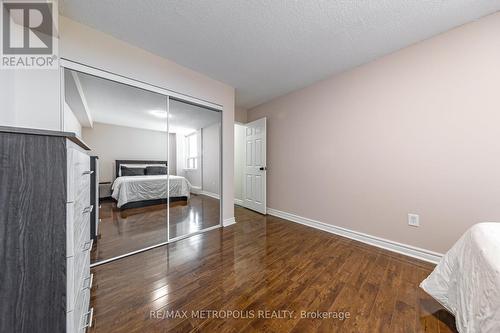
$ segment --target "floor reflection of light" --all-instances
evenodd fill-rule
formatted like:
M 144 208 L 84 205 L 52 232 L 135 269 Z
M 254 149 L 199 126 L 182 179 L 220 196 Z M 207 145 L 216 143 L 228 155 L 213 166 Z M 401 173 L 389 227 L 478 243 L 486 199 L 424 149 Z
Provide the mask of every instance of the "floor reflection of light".
M 199 221 L 199 216 L 192 210 L 190 210 L 189 215 L 188 229 L 189 231 L 187 232 L 191 233 L 199 230 L 199 225 L 198 227 Z
M 174 258 L 170 254 L 180 251 L 184 252 L 181 257 L 183 262 L 187 259 L 191 259 L 196 258 L 203 247 L 201 243 L 203 243 L 200 236 L 194 236 L 203 230 L 211 227 L 215 227 L 218 223 L 219 218 L 218 214 L 219 210 L 214 210 L 214 206 L 219 206 L 219 201 L 212 203 L 213 199 L 202 196 L 198 197 L 194 196 L 186 206 L 175 206 L 171 207 L 170 228 L 170 240 L 182 237 L 191 238 L 176 241 L 181 243 L 175 245 L 170 248 L 169 259 Z M 169 267 L 171 268 L 179 264 L 178 256 L 175 256 L 175 264 L 169 261 Z M 208 205 L 203 200 L 211 201 Z M 206 210 L 212 208 L 211 212 Z
M 157 309 L 162 307 L 168 304 L 169 296 L 171 289 L 170 285 L 168 284 L 168 280 L 166 276 L 164 276 L 153 282 L 151 286 L 152 291 L 149 294 L 149 302 L 152 309 Z
M 167 284 L 166 277 L 165 279 L 161 279 L 161 281 L 163 284 L 163 285 L 159 287 L 154 289 L 154 290 L 151 294 L 151 301 L 154 301 L 162 297 L 164 297 L 168 295 L 169 291 L 169 285 Z M 160 282 L 158 282 L 154 284 L 160 284 Z
M 201 221 L 200 216 L 197 212 L 192 209 L 190 209 L 188 215 L 185 219 L 183 219 L 181 223 L 177 224 L 177 236 L 180 236 L 186 234 L 192 233 L 201 230 Z
M 203 241 L 203 234 L 198 234 L 187 238 L 179 240 L 172 244 L 172 249 L 169 253 L 170 265 L 171 268 L 175 269 L 175 267 L 191 261 L 197 258 L 200 254 L 202 249 Z

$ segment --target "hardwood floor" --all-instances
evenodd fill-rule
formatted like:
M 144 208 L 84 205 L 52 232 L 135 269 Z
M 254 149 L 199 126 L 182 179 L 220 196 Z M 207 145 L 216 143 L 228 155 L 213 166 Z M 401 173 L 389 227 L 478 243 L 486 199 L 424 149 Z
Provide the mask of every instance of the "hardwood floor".
M 237 207 L 235 225 L 201 234 L 95 268 L 91 301 L 94 311 L 93 332 L 317 332 L 454 332 L 454 318 L 417 286 L 431 272 L 433 265 L 344 238 L 270 216 L 265 216 Z M 342 320 L 332 318 L 326 319 L 303 318 L 301 311 L 310 311 L 309 317 L 317 311 L 327 311 L 331 317 L 349 313 L 350 317 Z M 165 319 L 170 314 L 176 318 Z M 230 317 L 222 319 L 214 315 Z
M 192 195 L 187 204 L 183 202 L 173 202 L 168 209 L 166 204 L 137 208 L 132 208 L 121 211 L 113 201 L 105 201 L 101 203 L 100 213 L 101 221 L 99 225 L 100 238 L 90 254 L 92 262 L 111 258 L 161 243 L 166 242 L 167 238 L 167 210 L 170 209 L 170 237 L 174 238 L 217 225 L 220 219 L 219 215 L 220 207 L 218 199 L 202 195 Z

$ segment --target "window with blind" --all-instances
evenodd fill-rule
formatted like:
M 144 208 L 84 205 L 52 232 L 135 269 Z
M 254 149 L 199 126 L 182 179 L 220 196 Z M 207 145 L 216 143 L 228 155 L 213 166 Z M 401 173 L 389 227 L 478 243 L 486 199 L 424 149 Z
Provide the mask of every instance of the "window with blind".
M 186 169 L 197 169 L 198 165 L 198 147 L 197 140 L 198 136 L 196 132 L 187 136 L 186 137 Z

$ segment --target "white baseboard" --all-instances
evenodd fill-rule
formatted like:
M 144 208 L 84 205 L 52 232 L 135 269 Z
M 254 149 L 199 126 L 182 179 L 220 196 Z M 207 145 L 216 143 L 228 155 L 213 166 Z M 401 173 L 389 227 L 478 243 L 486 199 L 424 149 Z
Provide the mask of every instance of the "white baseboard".
M 235 198 L 234 200 L 234 204 L 236 204 L 242 206 L 243 206 L 244 201 L 240 199 Z
M 443 254 L 416 247 L 405 244 L 392 241 L 341 227 L 314 220 L 278 210 L 269 207 L 266 212 L 271 215 L 297 223 L 328 232 L 361 242 L 401 254 L 428 262 L 436 264 L 439 262 Z
M 216 199 L 220 199 L 220 196 L 218 194 L 210 192 L 204 191 L 202 190 L 199 194 L 211 197 Z
M 192 186 L 190 192 L 194 194 L 201 194 L 202 190 L 201 187 L 196 186 Z
M 223 227 L 225 227 L 235 224 L 236 222 L 235 218 L 234 217 L 232 218 L 224 219 L 223 222 Z

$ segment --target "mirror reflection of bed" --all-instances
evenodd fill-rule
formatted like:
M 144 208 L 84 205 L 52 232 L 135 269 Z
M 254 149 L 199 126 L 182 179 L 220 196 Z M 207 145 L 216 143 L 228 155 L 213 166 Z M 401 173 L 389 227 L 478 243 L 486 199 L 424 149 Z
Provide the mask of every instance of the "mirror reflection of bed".
M 221 113 L 159 94 L 79 72 L 65 70 L 65 108 L 78 117 L 86 116 L 87 122 L 78 119 L 82 125 L 81 138 L 94 149 L 92 154 L 98 157 L 99 218 L 98 229 L 92 253 L 92 263 L 113 258 L 156 245 L 206 229 L 220 225 L 220 135 Z

